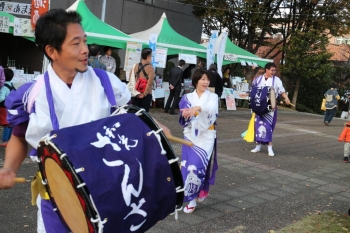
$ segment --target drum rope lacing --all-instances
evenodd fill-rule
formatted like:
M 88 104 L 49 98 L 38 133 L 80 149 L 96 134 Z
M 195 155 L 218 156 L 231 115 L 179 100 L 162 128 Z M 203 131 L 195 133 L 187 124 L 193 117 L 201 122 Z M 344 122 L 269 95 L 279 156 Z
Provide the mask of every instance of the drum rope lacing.
M 178 212 L 181 211 L 182 211 L 183 207 L 182 209 L 182 205 L 180 208 L 175 208 L 175 211 L 169 215 L 175 215 L 175 220 L 178 220 Z M 176 187 L 176 193 L 183 192 L 185 191 L 185 189 L 183 186 L 182 189 L 179 185 L 179 187 Z
M 96 219 L 91 218 L 90 221 L 94 223 L 98 223 L 98 233 L 103 233 L 103 229 L 104 225 L 108 220 L 108 218 L 105 218 L 102 222 L 100 215 L 98 211 L 91 195 L 91 194 L 89 195 L 91 202 L 92 206 L 96 212 Z
M 122 106 L 118 107 L 116 106 L 112 106 L 117 108 L 116 109 L 111 115 L 111 116 L 115 116 L 116 115 L 128 113 L 127 110 L 127 108 L 125 108 L 129 105 L 124 105 Z
M 153 130 L 151 131 L 146 134 L 147 136 L 151 136 L 153 133 L 156 137 L 156 139 L 157 139 L 161 149 L 161 154 L 164 155 L 166 154 L 166 151 L 165 151 L 161 142 L 161 138 L 159 134 L 159 133 L 164 130 L 161 128 L 156 131 Z

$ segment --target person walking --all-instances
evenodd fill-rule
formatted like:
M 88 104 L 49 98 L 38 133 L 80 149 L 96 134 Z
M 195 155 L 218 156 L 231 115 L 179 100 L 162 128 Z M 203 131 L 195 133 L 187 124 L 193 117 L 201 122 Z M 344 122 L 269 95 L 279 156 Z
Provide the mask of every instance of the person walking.
M 349 106 L 350 96 L 350 92 L 348 91 L 346 91 L 344 97 L 342 97 L 339 101 L 339 108 L 342 112 L 340 118 L 343 119 L 348 119 L 349 113 Z
M 168 98 L 167 101 L 164 112 L 173 115 L 177 115 L 176 111 L 175 113 L 175 108 L 176 108 L 178 104 L 181 91 L 181 82 L 183 74 L 183 68 L 185 65 L 185 61 L 181 59 L 178 63 L 178 66 L 171 69 L 169 77 L 169 85 L 170 93 Z
M 329 125 L 336 113 L 337 107 L 337 103 L 340 98 L 336 88 L 337 87 L 335 83 L 330 84 L 330 88 L 324 95 L 326 102 L 325 104 L 326 110 L 324 117 L 324 123 L 326 126 L 330 126 Z

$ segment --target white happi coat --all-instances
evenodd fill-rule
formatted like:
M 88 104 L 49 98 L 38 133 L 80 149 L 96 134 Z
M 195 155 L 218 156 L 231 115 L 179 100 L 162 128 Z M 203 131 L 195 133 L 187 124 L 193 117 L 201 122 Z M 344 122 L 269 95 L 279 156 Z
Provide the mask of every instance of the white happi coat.
M 55 111 L 60 128 L 72 126 L 86 123 L 106 117 L 110 116 L 110 104 L 105 94 L 104 89 L 99 78 L 91 67 L 84 73 L 77 73 L 70 88 L 58 77 L 50 63 L 48 70 L 50 85 L 54 102 Z M 46 95 L 45 84 L 43 85 L 35 98 L 35 104 L 34 106 L 35 112 L 30 114 L 30 118 L 26 134 L 26 140 L 33 148 L 37 148 L 38 143 L 42 137 L 50 133 L 53 129 L 51 121 L 48 103 Z M 120 81 L 114 74 L 107 72 L 110 80 L 115 97 L 117 105 L 120 106 L 127 104 L 130 99 L 130 93 L 125 84 Z
M 190 122 L 184 129 L 184 136 L 194 143 L 194 145 L 198 146 L 206 151 L 207 159 L 209 159 L 212 153 L 214 145 L 214 140 L 216 137 L 216 130 L 207 130 L 216 120 L 218 115 L 218 98 L 216 94 L 207 90 L 199 97 L 196 91 L 186 94 L 188 100 L 192 107 L 196 106 L 200 106 L 202 110 L 197 117 L 193 118 Z

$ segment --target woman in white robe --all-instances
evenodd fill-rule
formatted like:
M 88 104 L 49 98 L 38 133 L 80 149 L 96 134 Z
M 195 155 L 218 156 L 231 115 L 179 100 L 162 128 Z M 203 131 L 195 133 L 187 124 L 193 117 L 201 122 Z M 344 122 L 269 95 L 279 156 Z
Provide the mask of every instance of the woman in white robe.
M 192 142 L 195 146 L 189 147 L 184 145 L 182 148 L 182 155 L 181 170 L 184 182 L 185 182 L 185 202 L 190 202 L 184 209 L 184 213 L 192 213 L 196 206 L 196 199 L 199 201 L 203 201 L 208 194 L 209 190 L 209 184 L 214 184 L 216 169 L 217 171 L 216 146 L 216 131 L 214 125 L 218 115 L 218 98 L 216 94 L 209 91 L 208 88 L 210 81 L 209 74 L 207 71 L 198 69 L 194 74 L 192 78 L 192 82 L 195 89 L 194 91 L 183 96 L 180 102 L 180 108 L 181 114 L 179 122 L 184 128 L 184 139 Z M 211 161 L 214 154 L 214 161 L 212 173 L 210 171 Z

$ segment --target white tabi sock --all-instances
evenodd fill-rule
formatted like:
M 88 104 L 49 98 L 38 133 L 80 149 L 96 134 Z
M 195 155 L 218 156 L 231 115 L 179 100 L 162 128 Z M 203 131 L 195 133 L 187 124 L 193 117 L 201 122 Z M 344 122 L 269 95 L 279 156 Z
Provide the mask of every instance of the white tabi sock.
M 260 151 L 261 147 L 261 144 L 256 144 L 256 147 L 255 148 L 250 151 L 254 153 L 255 153 Z
M 270 156 L 274 156 L 274 153 L 272 149 L 272 145 L 268 145 L 268 155 Z
M 188 205 L 188 207 L 196 207 L 196 199 L 195 199 L 191 201 L 190 202 Z

